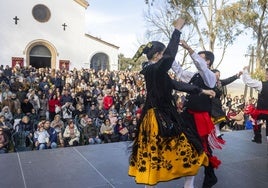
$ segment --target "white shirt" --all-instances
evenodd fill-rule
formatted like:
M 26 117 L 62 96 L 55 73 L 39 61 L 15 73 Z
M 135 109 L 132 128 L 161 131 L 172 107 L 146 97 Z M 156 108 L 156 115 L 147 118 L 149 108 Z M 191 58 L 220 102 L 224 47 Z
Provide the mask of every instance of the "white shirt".
M 216 83 L 216 77 L 214 73 L 209 69 L 208 69 L 206 61 L 196 53 L 194 52 L 191 56 L 196 67 L 206 86 L 210 88 L 211 88 L 215 87 Z M 174 61 L 172 65 L 172 69 L 176 74 L 177 79 L 178 79 L 181 81 L 189 83 L 191 79 L 196 73 L 185 70 L 183 70 L 179 63 L 178 63 Z
M 46 130 L 42 130 L 44 131 L 35 131 L 34 134 L 34 138 L 36 138 L 39 143 L 47 143 L 49 139 L 50 136 Z
M 247 69 L 244 69 L 243 71 L 242 78 L 243 82 L 249 87 L 256 89 L 258 92 L 259 94 L 262 90 L 262 82 L 258 80 L 251 78 L 251 77 Z

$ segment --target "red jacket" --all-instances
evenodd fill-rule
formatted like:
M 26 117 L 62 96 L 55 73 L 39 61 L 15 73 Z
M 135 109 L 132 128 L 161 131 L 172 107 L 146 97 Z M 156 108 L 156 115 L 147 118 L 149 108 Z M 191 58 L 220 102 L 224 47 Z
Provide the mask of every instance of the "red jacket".
M 112 96 L 105 96 L 103 99 L 103 107 L 105 110 L 109 110 L 110 108 L 113 104 L 114 103 L 113 98 Z
M 57 99 L 52 99 L 48 101 L 49 112 L 51 112 L 55 113 L 55 105 L 61 106 L 60 101 Z

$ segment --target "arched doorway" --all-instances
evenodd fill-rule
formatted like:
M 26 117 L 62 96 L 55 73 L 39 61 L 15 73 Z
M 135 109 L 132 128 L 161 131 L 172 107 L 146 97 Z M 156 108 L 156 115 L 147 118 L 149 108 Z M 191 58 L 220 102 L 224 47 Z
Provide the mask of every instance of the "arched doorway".
M 96 71 L 103 70 L 107 70 L 105 69 L 109 70 L 109 60 L 108 55 L 107 55 L 103 53 L 98 53 L 94 55 L 91 59 L 90 64 L 90 68 L 95 70 Z
M 39 40 L 30 41 L 25 48 L 24 52 L 26 55 L 26 67 L 35 63 L 31 62 L 31 59 L 33 59 L 33 61 L 37 61 L 41 60 L 41 61 L 45 61 L 44 62 L 40 64 L 44 67 L 50 66 L 50 68 L 55 69 L 56 67 L 56 58 L 58 55 L 58 53 L 54 45 L 48 41 L 41 39 L 37 39 Z M 48 60 L 50 57 L 50 64 L 49 64 Z M 39 58 L 39 60 L 38 60 L 38 56 Z M 39 65 L 38 62 L 37 65 Z
M 29 54 L 30 60 L 30 64 L 32 67 L 39 68 L 46 68 L 46 67 L 50 68 L 51 66 L 51 53 L 48 48 L 42 45 L 35 45 L 31 50 Z

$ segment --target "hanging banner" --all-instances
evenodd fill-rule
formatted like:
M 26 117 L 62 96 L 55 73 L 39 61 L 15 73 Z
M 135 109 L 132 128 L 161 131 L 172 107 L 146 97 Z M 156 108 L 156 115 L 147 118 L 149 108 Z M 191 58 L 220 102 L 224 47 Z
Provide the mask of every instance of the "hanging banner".
M 20 68 L 22 68 L 24 65 L 24 58 L 20 57 L 12 57 L 12 68 L 14 68 L 16 66 Z

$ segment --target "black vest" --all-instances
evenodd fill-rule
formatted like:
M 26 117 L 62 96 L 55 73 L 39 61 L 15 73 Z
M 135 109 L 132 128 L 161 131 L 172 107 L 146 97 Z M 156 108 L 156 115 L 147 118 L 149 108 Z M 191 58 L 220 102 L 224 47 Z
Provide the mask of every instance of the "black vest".
M 212 101 L 210 97 L 206 95 L 202 94 L 188 94 L 186 97 L 185 103 L 184 106 L 188 109 L 196 111 L 205 112 L 203 111 L 211 113 L 212 103 Z M 189 83 L 194 85 L 198 86 L 203 89 L 212 89 L 208 87 L 207 87 L 204 82 L 202 78 L 199 73 L 198 73 L 194 75 Z
M 266 110 L 268 110 L 268 81 L 264 81 L 266 82 L 262 82 L 262 89 L 261 93 L 258 94 L 257 109 Z

